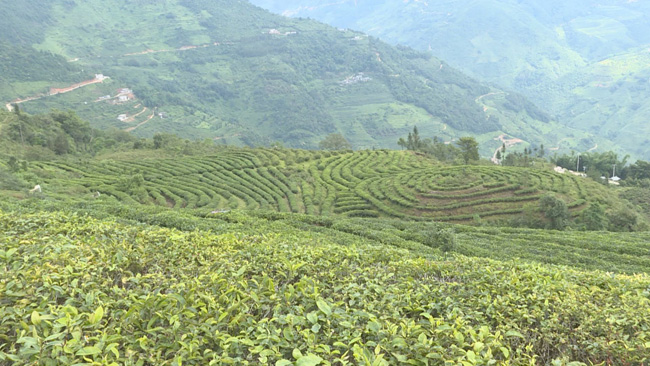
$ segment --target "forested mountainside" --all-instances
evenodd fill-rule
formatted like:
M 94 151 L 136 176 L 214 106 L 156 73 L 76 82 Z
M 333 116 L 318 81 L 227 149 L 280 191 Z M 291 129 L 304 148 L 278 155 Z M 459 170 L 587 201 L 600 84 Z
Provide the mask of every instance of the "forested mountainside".
M 409 45 L 418 49 L 430 48 L 435 54 L 482 79 L 513 87 L 544 82 L 546 78 L 561 76 L 578 66 L 582 66 L 645 44 L 650 43 L 650 5 L 644 2 L 608 0 L 548 1 L 537 0 L 522 2 L 503 0 L 492 0 L 476 2 L 461 2 L 446 0 L 433 2 L 413 1 L 398 2 L 392 1 L 346 0 L 335 3 L 323 0 L 252 0 L 256 4 L 290 16 L 309 16 L 337 26 L 361 30 L 394 43 Z
M 3 50 L 0 96 L 6 103 L 21 102 L 19 107 L 29 112 L 46 112 L 53 108 L 75 110 L 95 127 L 123 129 L 141 136 L 150 136 L 157 132 L 169 132 L 192 138 L 208 138 L 225 143 L 264 145 L 277 141 L 296 147 L 314 147 L 327 133 L 340 132 L 357 148 L 396 147 L 395 142 L 416 124 L 426 136 L 436 136 L 449 141 L 466 133 L 478 136 L 486 155 L 500 144 L 495 138 L 504 133 L 514 135 L 533 145 L 563 143 L 562 148 L 585 148 L 596 143 L 590 134 L 571 130 L 560 133 L 551 116 L 518 94 L 499 90 L 468 77 L 432 56 L 403 47 L 394 47 L 359 32 L 340 30 L 313 21 L 287 18 L 271 14 L 246 2 L 227 0 L 139 1 L 129 2 L 92 0 L 83 2 L 53 1 L 43 8 L 18 2 L 1 1 L 9 16 L 0 25 L 0 41 L 11 46 Z M 28 57 L 38 60 L 25 68 L 20 60 Z
M 365 0 L 332 2 L 315 0 L 252 0 L 257 4 L 288 16 L 312 17 L 336 26 L 360 30 L 392 43 L 408 45 L 420 50 L 427 50 L 473 76 L 522 93 L 548 113 L 555 116 L 563 125 L 574 127 L 612 141 L 621 150 L 646 160 L 650 155 L 645 137 L 650 95 L 650 75 L 647 68 L 647 45 L 650 41 L 650 6 L 647 2 L 603 1 L 584 0 L 567 2 L 553 1 L 535 1 L 517 2 L 502 0 L 475 2 L 440 1 L 428 2 L 369 1 Z M 592 144 L 603 152 L 602 144 Z

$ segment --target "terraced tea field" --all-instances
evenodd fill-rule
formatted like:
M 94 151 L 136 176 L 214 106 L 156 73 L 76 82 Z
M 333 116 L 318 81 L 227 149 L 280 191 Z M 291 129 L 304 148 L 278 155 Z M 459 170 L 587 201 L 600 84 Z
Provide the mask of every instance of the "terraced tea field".
M 409 152 L 391 151 L 328 152 L 276 149 L 229 149 L 217 155 L 174 159 L 103 160 L 37 163 L 43 174 L 45 191 L 78 187 L 77 191 L 111 196 L 126 203 L 150 204 L 179 208 L 210 208 L 216 210 L 268 210 L 323 215 L 339 214 L 351 217 L 392 217 L 416 220 L 459 221 L 506 218 L 524 212 L 526 205 L 536 205 L 539 198 L 547 192 L 552 192 L 566 202 L 574 214 L 586 206 L 588 197 L 602 201 L 607 200 L 607 194 L 601 186 L 582 178 L 543 170 L 486 166 L 442 166 L 432 160 Z

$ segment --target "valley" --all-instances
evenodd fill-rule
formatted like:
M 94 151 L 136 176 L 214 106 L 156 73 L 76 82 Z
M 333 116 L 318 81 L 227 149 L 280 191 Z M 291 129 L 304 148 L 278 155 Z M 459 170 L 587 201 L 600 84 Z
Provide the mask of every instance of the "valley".
M 647 18 L 650 9 L 647 4 L 639 2 L 596 1 L 582 0 L 568 4 L 555 1 L 537 1 L 513 5 L 505 1 L 493 0 L 480 4 L 445 1 L 434 4 L 424 2 L 356 1 L 324 2 L 315 0 L 278 1 L 270 0 L 254 0 L 255 4 L 286 16 L 315 18 L 338 27 L 360 30 L 394 44 L 403 44 L 434 54 L 473 77 L 525 95 L 562 125 L 591 133 L 614 144 L 619 152 L 646 159 L 650 156 L 643 132 L 634 138 L 621 131 L 644 131 L 648 108 L 644 101 L 648 99 L 647 46 L 650 42 Z
M 648 131 L 650 8 L 645 2 L 608 0 L 486 1 L 282 0 L 105 0 L 26 2 L 0 0 L 0 100 L 0 205 L 0 366 L 56 365 L 160 365 L 389 366 L 393 365 L 494 366 L 638 366 L 650 363 L 650 172 Z
M 451 140 L 467 133 L 486 136 L 480 139 L 482 154 L 489 155 L 496 147 L 489 141 L 503 133 L 514 134 L 531 145 L 551 144 L 559 138 L 554 132 L 561 126 L 543 112 L 531 109 L 525 102 L 515 105 L 500 97 L 486 103 L 478 97 L 485 94 L 503 95 L 507 94 L 468 77 L 433 57 L 410 50 L 396 48 L 358 32 L 338 30 L 312 21 L 291 19 L 275 16 L 243 2 L 234 5 L 222 0 L 211 4 L 190 1 L 147 6 L 153 15 L 145 30 L 134 15 L 143 10 L 136 5 L 101 6 L 93 2 L 66 7 L 61 4 L 53 4 L 51 20 L 36 26 L 42 35 L 28 39 L 41 52 L 50 52 L 66 61 L 65 67 L 77 70 L 99 70 L 112 78 L 110 82 L 87 87 L 78 92 L 30 101 L 22 106 L 29 113 L 46 113 L 52 109 L 72 109 L 96 127 L 126 129 L 141 137 L 150 137 L 159 132 L 168 132 L 192 139 L 217 139 L 221 136 L 231 136 L 226 143 L 242 145 L 269 145 L 276 141 L 298 148 L 314 148 L 323 137 L 334 132 L 344 133 L 356 148 L 395 148 L 397 139 L 417 124 L 428 135 Z M 123 108 L 90 102 L 123 87 L 131 88 L 138 100 L 150 110 L 156 109 L 168 117 L 155 124 L 142 124 L 143 118 L 126 127 L 116 117 L 129 112 Z M 48 94 L 44 89 L 65 87 L 74 83 L 53 82 L 44 79 L 37 83 L 15 80 L 0 89 L 5 102 Z M 593 147 L 592 133 L 569 129 L 576 137 L 563 151 Z M 347 84 L 340 82 L 362 73 L 368 82 Z M 32 17 L 49 19 L 44 9 L 33 9 Z M 114 19 L 105 15 L 109 8 L 121 15 Z M 238 14 L 250 14 L 247 21 L 237 21 Z M 82 21 L 90 13 L 94 26 Z M 598 143 L 606 148 L 612 145 L 598 139 Z M 11 74 L 21 65 L 6 69 Z

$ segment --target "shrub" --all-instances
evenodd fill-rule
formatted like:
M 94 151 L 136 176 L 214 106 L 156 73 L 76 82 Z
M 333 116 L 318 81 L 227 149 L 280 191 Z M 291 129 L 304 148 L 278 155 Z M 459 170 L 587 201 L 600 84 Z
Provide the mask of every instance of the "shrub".
M 444 253 L 456 251 L 458 246 L 455 234 L 453 230 L 446 228 L 447 229 L 435 230 L 430 230 L 424 233 L 423 244 L 433 248 L 438 248 Z
M 567 227 L 569 220 L 569 212 L 566 203 L 560 199 L 550 194 L 546 194 L 540 200 L 540 209 L 550 221 L 550 226 L 549 228 L 557 230 L 563 230 Z

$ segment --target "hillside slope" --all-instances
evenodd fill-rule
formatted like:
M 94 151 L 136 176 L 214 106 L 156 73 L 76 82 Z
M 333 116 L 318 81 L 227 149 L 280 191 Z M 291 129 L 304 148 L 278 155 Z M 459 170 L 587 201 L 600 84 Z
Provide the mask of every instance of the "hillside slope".
M 326 152 L 280 149 L 219 149 L 215 154 L 183 157 L 151 158 L 164 152 L 142 150 L 113 159 L 69 160 L 30 163 L 30 171 L 37 175 L 32 178 L 43 187 L 45 197 L 72 196 L 88 200 L 99 192 L 101 201 L 115 199 L 127 204 L 140 204 L 179 208 L 208 208 L 216 211 L 240 209 L 304 213 L 315 215 L 341 215 L 351 217 L 383 217 L 419 221 L 445 221 L 475 224 L 491 222 L 513 225 L 543 227 L 550 224 L 540 209 L 540 199 L 550 194 L 567 204 L 570 216 L 579 221 L 585 208 L 598 204 L 607 209 L 606 214 L 615 216 L 626 210 L 634 220 L 623 230 L 634 230 L 642 221 L 641 216 L 618 199 L 616 191 L 585 178 L 539 169 L 469 166 L 445 166 L 427 158 L 408 152 L 392 151 Z
M 645 159 L 650 158 L 650 130 L 647 122 L 650 111 L 650 51 L 646 46 L 599 60 L 569 75 L 561 77 L 558 81 L 543 83 L 533 91 L 545 99 L 539 104 L 552 106 L 563 122 L 575 127 L 609 139 L 619 146 L 624 146 L 626 151 L 637 157 Z
M 549 146 L 574 134 L 565 148 L 590 145 L 593 140 L 588 134 L 577 132 L 558 133 L 558 127 L 547 114 L 515 94 L 515 104 L 502 96 L 509 95 L 471 79 L 433 57 L 404 48 L 395 48 L 358 32 L 342 31 L 311 21 L 285 18 L 268 13 L 247 3 L 232 0 L 206 1 L 191 0 L 156 2 L 145 1 L 129 2 L 93 0 L 81 3 L 54 1 L 41 9 L 14 2 L 2 1 L 11 19 L 0 26 L 0 40 L 19 47 L 30 47 L 55 54 L 59 64 L 62 56 L 70 62 L 61 69 L 69 69 L 70 77 L 39 78 L 38 84 L 21 79 L 7 80 L 0 94 L 9 102 L 39 97 L 20 105 L 28 112 L 45 112 L 52 108 L 73 109 L 95 126 L 124 129 L 145 137 L 162 130 L 193 138 L 209 138 L 220 142 L 259 145 L 280 141 L 294 147 L 314 147 L 327 134 L 340 131 L 358 148 L 391 147 L 416 124 L 428 136 L 436 135 L 447 140 L 466 134 L 479 135 L 486 155 L 499 144 L 492 139 L 504 133 L 518 137 L 534 145 L 544 143 Z M 18 23 L 26 16 L 35 21 L 26 25 Z M 14 65 L 8 71 L 20 69 L 20 65 Z
M 160 213 L 154 217 L 171 228 L 124 222 L 119 218 L 95 218 L 63 211 L 30 213 L 28 209 L 15 207 L 16 211 L 0 210 L 0 258 L 6 270 L 0 273 L 2 290 L 0 334 L 4 334 L 0 365 L 100 363 L 134 365 L 143 360 L 152 364 L 241 364 L 310 365 L 355 364 L 390 365 L 402 363 L 421 365 L 449 363 L 510 365 L 586 363 L 598 364 L 616 360 L 619 365 L 637 365 L 648 361 L 648 275 L 632 276 L 513 261 L 497 261 L 445 255 L 426 245 L 394 246 L 344 233 L 320 233 L 294 228 L 281 222 L 268 222 L 239 213 L 197 220 L 177 212 Z M 179 228 L 184 224 L 205 222 L 211 231 Z
M 294 0 L 290 1 L 254 0 L 256 4 L 285 15 L 315 18 L 337 26 L 361 30 L 395 44 L 405 44 L 420 50 L 428 50 L 473 76 L 521 92 L 566 126 L 577 128 L 610 141 L 620 150 L 639 158 L 650 159 L 644 132 L 647 109 L 643 104 L 650 96 L 646 57 L 647 45 L 650 41 L 650 7 L 647 2 L 600 1 L 582 0 L 569 2 L 551 1 L 536 1 L 518 2 L 495 0 L 467 2 L 447 1 L 426 2 L 372 1 L 346 1 Z M 592 146 L 581 148 L 606 151 L 602 144 L 595 141 Z
M 644 2 L 607 0 L 603 1 L 585 0 L 566 2 L 556 0 L 519 2 L 492 0 L 470 2 L 442 1 L 431 3 L 420 1 L 392 1 L 346 0 L 333 3 L 325 0 L 252 0 L 256 4 L 290 16 L 308 16 L 338 26 L 361 30 L 391 42 L 408 45 L 418 49 L 430 49 L 444 59 L 477 77 L 511 87 L 533 85 L 566 74 L 578 67 L 650 42 L 650 6 Z

